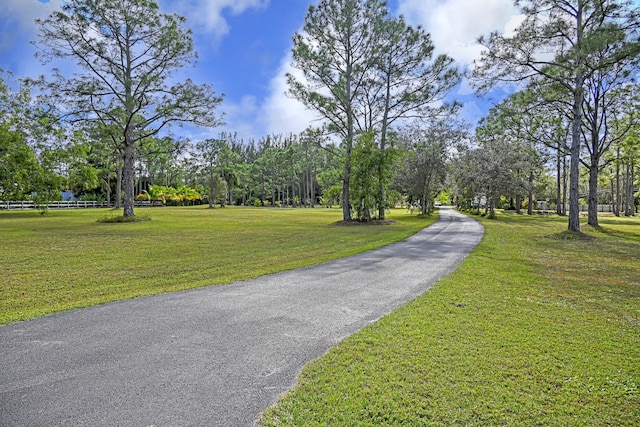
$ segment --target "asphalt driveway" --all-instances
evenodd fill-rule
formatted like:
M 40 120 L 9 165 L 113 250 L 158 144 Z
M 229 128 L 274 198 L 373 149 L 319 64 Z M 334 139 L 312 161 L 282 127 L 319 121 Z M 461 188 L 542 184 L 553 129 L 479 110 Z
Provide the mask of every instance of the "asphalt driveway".
M 263 410 L 275 402 L 280 394 L 294 386 L 298 374 L 304 365 L 322 355 L 333 345 L 424 292 L 442 277 L 453 270 L 481 240 L 484 228 L 475 221 L 447 208 L 440 208 L 441 220 L 403 242 L 377 250 L 327 263 L 232 284 L 129 300 L 63 313 L 0 328 L 0 426 L 251 426 Z

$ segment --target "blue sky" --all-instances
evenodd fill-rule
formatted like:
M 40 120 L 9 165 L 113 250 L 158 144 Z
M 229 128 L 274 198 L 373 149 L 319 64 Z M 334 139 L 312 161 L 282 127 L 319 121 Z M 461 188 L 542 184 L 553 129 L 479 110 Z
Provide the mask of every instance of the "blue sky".
M 185 74 L 197 82 L 212 84 L 216 92 L 227 95 L 220 110 L 225 113 L 226 125 L 215 129 L 176 129 L 175 133 L 193 140 L 216 136 L 221 130 L 236 131 L 243 138 L 257 138 L 270 133 L 301 132 L 317 117 L 286 95 L 285 73 L 291 71 L 290 64 L 291 39 L 295 32 L 301 29 L 308 6 L 318 1 L 310 0 L 158 0 L 164 12 L 175 12 L 187 17 L 187 24 L 193 31 L 199 60 L 195 69 L 186 70 Z M 411 25 L 422 25 L 431 35 L 437 50 L 453 56 L 461 67 L 468 66 L 479 53 L 479 48 L 475 43 L 476 38 L 493 30 L 506 31 L 515 27 L 520 20 L 510 0 L 392 0 L 387 2 L 392 14 L 402 14 Z M 60 7 L 61 0 L 0 0 L 0 68 L 11 71 L 18 77 L 35 77 L 48 71 L 49 66 L 43 67 L 34 57 L 35 48 L 29 42 L 35 39 L 36 29 L 34 19 L 46 17 L 52 10 Z M 464 104 L 462 116 L 474 123 L 485 114 L 491 101 L 476 99 L 467 84 L 463 83 L 451 96 Z

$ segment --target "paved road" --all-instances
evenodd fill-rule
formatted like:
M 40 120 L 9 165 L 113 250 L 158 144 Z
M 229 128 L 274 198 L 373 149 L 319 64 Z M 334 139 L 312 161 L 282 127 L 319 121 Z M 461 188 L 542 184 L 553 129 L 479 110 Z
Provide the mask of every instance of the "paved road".
M 348 258 L 234 284 L 136 299 L 63 313 L 0 328 L 0 426 L 217 426 L 250 426 L 263 410 L 275 402 L 279 395 L 292 387 L 301 368 L 344 338 L 424 292 L 465 258 L 482 237 L 483 229 L 478 223 L 449 209 L 442 208 L 440 221 L 403 242 Z

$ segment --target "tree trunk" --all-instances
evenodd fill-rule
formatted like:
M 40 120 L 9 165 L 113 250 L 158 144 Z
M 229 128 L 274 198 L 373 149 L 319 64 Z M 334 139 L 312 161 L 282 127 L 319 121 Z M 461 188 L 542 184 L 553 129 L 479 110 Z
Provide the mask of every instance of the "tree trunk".
M 580 232 L 579 191 L 580 146 L 581 140 L 582 116 L 582 105 L 584 96 L 583 91 L 583 86 L 584 78 L 579 72 L 575 79 L 574 99 L 572 123 L 572 141 L 570 151 L 569 197 L 569 209 L 568 230 L 572 232 Z
M 350 56 L 347 61 L 345 73 L 344 74 L 346 91 L 344 100 L 346 109 L 347 119 L 345 149 L 345 165 L 343 177 L 343 194 L 342 201 L 343 221 L 351 221 L 350 192 L 350 177 L 352 157 L 351 158 L 354 136 L 354 116 L 352 100 L 352 83 L 353 65 L 350 61 Z M 351 52 L 351 45 L 347 49 L 349 56 Z
M 632 212 L 632 216 L 636 216 L 636 207 L 633 190 L 634 190 L 635 174 L 635 166 L 633 162 L 631 164 L 631 170 L 630 191 L 630 199 L 632 207 L 631 212 Z
M 349 199 L 350 197 L 349 193 L 350 181 L 350 172 L 351 168 L 350 163 L 351 159 L 350 152 L 347 154 L 348 158 L 347 165 L 345 165 L 343 180 L 342 204 L 343 218 L 344 221 L 351 221 L 350 203 Z
M 533 185 L 535 176 L 533 172 L 531 172 L 529 176 L 528 200 L 528 204 L 527 211 L 528 215 L 533 215 Z
M 620 215 L 616 215 L 616 199 L 615 188 L 615 184 L 613 179 L 610 179 L 611 200 L 611 212 L 615 214 L 614 215 L 618 216 Z
M 593 158 L 589 170 L 589 183 L 588 206 L 588 224 L 594 227 L 598 227 L 598 214 L 597 210 L 598 206 L 598 166 L 596 162 L 595 164 Z
M 563 209 L 560 203 L 563 203 L 562 196 L 562 181 L 563 183 L 562 174 L 562 158 L 561 153 L 560 144 L 558 144 L 556 163 L 557 184 L 556 189 L 556 213 L 561 216 L 563 215 Z
M 123 174 L 124 194 L 124 217 L 134 217 L 134 195 L 135 185 L 134 187 L 135 180 L 134 157 L 134 149 L 133 142 L 130 140 L 125 141 L 124 162 Z
M 421 210 L 422 215 L 426 215 L 428 212 L 428 203 L 430 191 L 430 185 L 429 181 L 425 181 L 423 188 L 422 203 L 422 212 Z
M 214 208 L 213 200 L 214 196 L 214 171 L 212 166 L 210 166 L 209 171 L 210 171 L 209 182 L 209 198 L 208 202 L 209 208 Z
M 315 205 L 316 201 L 316 194 L 315 196 L 316 191 L 314 179 L 315 173 L 315 167 L 312 167 L 310 170 L 309 182 L 310 182 L 310 206 L 312 209 Z
M 379 192 L 378 196 L 379 200 L 378 213 L 378 220 L 385 220 L 385 197 L 386 199 L 385 189 L 383 181 L 382 176 L 384 172 L 382 166 L 379 166 L 379 180 L 380 180 L 378 192 Z
M 276 188 L 274 184 L 272 184 L 271 191 L 271 201 L 272 207 L 275 207 L 276 203 L 275 204 L 276 198 Z
M 521 214 L 522 196 L 519 194 L 516 195 L 515 204 L 515 208 L 516 214 Z
M 633 193 L 634 183 L 634 179 L 633 162 L 631 161 L 627 164 L 626 179 L 626 203 L 625 216 L 629 217 L 634 216 L 635 212 L 635 202 Z
M 391 87 L 391 72 L 388 72 L 386 78 L 386 85 L 385 104 L 382 124 L 381 135 L 380 150 L 381 150 L 378 168 L 379 192 L 379 204 L 378 211 L 379 209 L 378 217 L 381 221 L 385 219 L 385 196 L 384 175 L 385 161 L 384 157 L 385 153 L 388 128 L 389 113 L 390 109 Z M 392 64 L 388 63 L 389 71 L 392 67 Z M 392 61 L 390 57 L 388 61 Z
M 107 206 L 108 208 L 111 204 L 111 191 L 110 172 L 108 168 L 107 173 L 107 183 L 106 192 L 107 198 L 106 196 L 107 202 Z
M 121 202 L 122 200 L 122 191 L 123 171 L 123 167 L 122 163 L 119 163 L 117 170 L 116 197 L 115 204 L 115 208 L 120 209 L 122 206 Z
M 621 193 L 620 182 L 620 149 L 618 146 L 616 153 L 616 179 L 615 177 L 616 184 L 615 197 L 614 201 L 615 203 L 614 212 L 615 216 L 619 217 L 621 210 L 621 196 L 620 191 Z
M 566 156 L 563 156 L 563 170 L 562 175 L 563 183 L 562 206 L 562 216 L 566 216 L 567 214 L 567 206 L 568 182 L 567 165 Z

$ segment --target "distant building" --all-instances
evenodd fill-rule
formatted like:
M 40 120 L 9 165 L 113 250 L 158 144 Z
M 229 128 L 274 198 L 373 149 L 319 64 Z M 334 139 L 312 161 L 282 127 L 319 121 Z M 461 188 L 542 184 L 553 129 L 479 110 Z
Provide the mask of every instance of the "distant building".
M 61 193 L 62 201 L 76 201 L 78 200 L 73 194 L 71 191 L 62 191 Z

